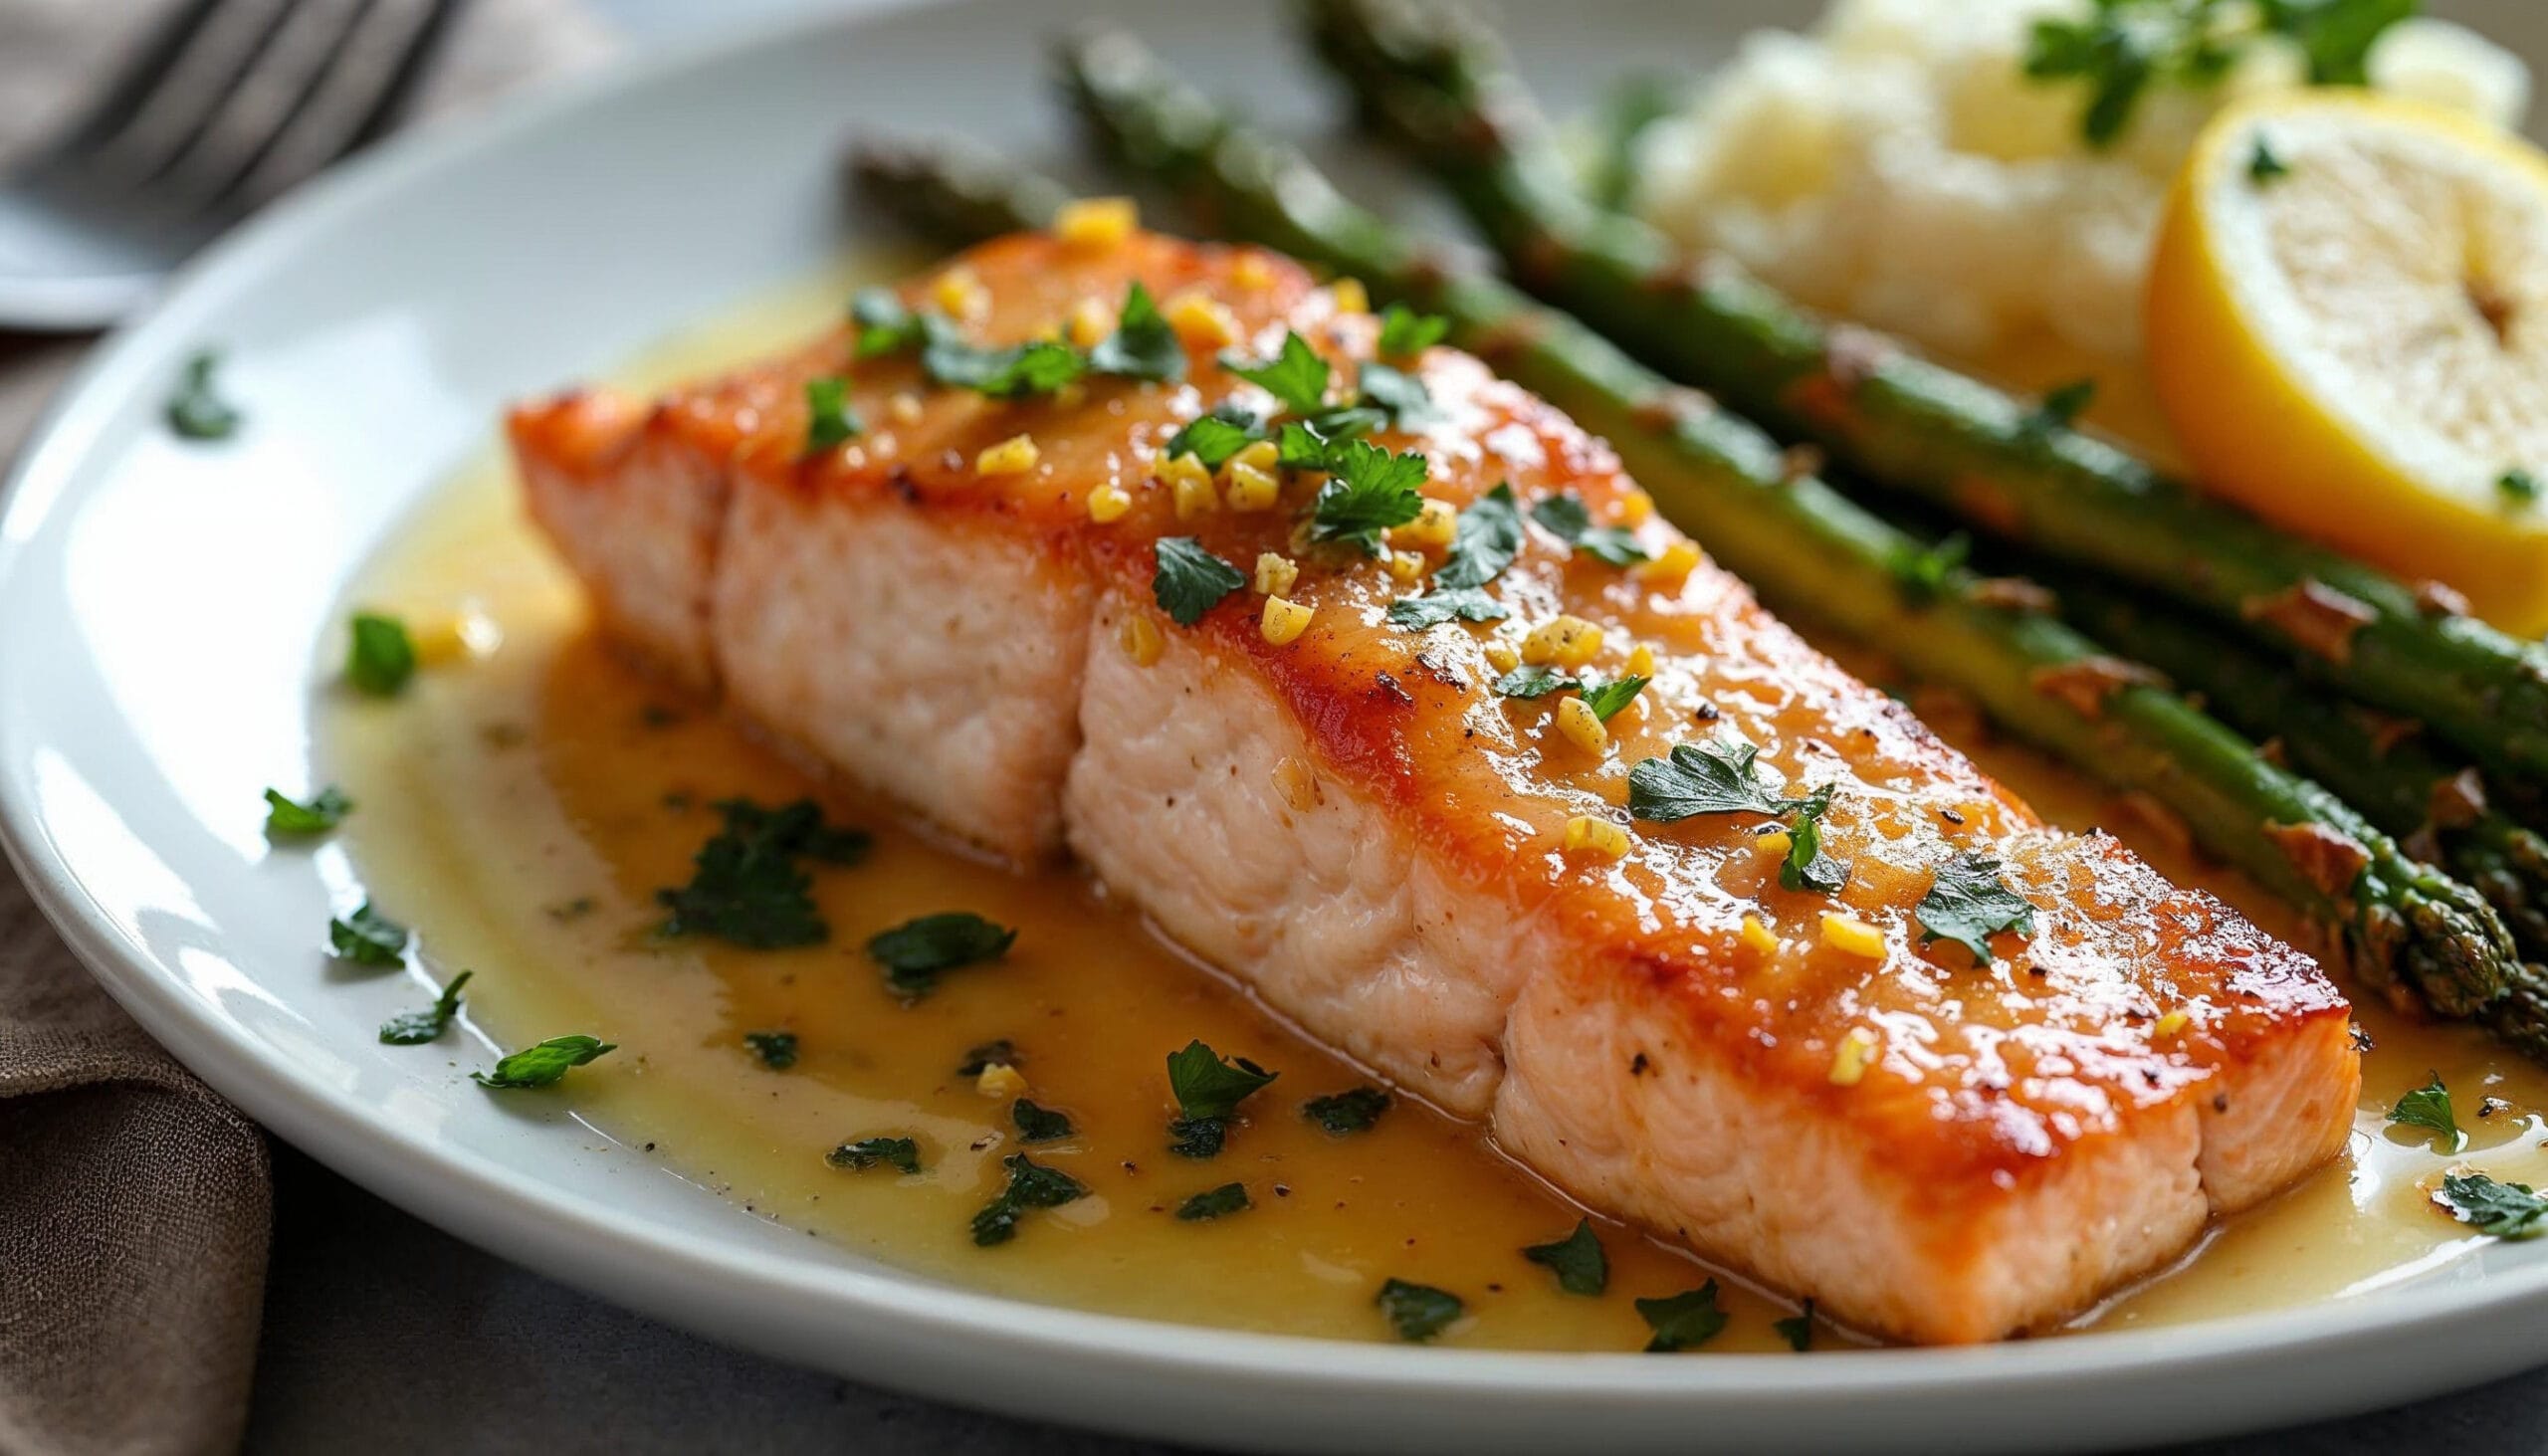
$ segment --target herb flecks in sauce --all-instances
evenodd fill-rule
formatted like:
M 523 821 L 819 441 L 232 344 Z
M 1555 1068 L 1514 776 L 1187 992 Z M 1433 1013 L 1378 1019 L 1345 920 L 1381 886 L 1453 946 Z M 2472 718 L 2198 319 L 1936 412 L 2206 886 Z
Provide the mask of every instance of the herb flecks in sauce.
M 438 1040 L 457 1015 L 462 1003 L 462 990 L 475 972 L 464 969 L 453 978 L 427 1008 L 397 1015 L 381 1025 L 377 1035 L 380 1043 L 392 1045 L 419 1045 Z
M 471 1074 L 481 1085 L 493 1089 L 528 1089 L 557 1084 L 572 1068 L 584 1066 L 616 1049 L 616 1045 L 588 1035 L 575 1034 L 550 1038 L 501 1058 L 493 1072 L 478 1072 Z

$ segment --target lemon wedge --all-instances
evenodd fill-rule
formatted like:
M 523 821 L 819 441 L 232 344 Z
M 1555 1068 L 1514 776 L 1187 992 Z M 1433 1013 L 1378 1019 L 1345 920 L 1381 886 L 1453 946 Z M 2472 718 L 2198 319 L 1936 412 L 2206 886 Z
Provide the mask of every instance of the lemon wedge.
M 2448 584 L 2497 625 L 2526 635 L 2548 630 L 2548 155 L 2484 124 L 2426 104 L 2354 92 L 2309 91 L 2271 96 L 2226 111 L 2207 127 L 2175 184 L 2153 260 L 2146 301 L 2151 383 L 2197 479 L 2279 525 L 2361 556 L 2409 578 Z

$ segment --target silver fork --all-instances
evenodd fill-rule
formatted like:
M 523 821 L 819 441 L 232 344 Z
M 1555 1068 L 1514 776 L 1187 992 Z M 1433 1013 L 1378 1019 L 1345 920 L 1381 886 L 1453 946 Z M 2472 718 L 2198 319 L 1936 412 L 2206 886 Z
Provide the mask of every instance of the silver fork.
M 0 183 L 0 328 L 67 330 L 104 326 L 145 301 L 168 272 L 234 220 L 380 133 L 392 120 L 465 0 L 183 0 L 86 115 L 29 165 Z

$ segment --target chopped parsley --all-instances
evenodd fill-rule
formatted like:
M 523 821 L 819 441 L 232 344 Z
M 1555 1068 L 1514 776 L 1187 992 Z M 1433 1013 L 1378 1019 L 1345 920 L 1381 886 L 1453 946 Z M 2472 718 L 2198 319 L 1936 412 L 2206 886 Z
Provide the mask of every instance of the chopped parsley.
M 1654 1334 L 1644 1349 L 1647 1352 L 1672 1352 L 1694 1349 L 1707 1343 L 1723 1330 L 1729 1318 L 1717 1305 L 1719 1289 L 1712 1278 L 1699 1289 L 1663 1299 L 1639 1299 L 1634 1302 L 1636 1311 Z
M 1290 411 L 1305 416 L 1318 414 L 1323 408 L 1332 373 L 1330 366 L 1297 331 L 1288 332 L 1275 359 L 1253 362 L 1234 357 L 1224 357 L 1222 363 L 1232 373 L 1267 390 Z
M 1370 1130 L 1393 1103 L 1390 1095 L 1380 1088 L 1359 1086 L 1341 1093 L 1315 1098 L 1303 1105 L 1301 1114 L 1331 1136 L 1346 1136 Z
M 1777 817 L 1791 806 L 1758 777 L 1754 766 L 1759 750 L 1754 744 L 1732 739 L 1672 746 L 1668 759 L 1646 759 L 1632 766 L 1629 777 L 1630 816 L 1647 822 L 1670 823 L 1702 814 L 1748 812 Z
M 807 858 L 837 865 L 856 863 L 872 842 L 864 831 L 826 824 L 819 805 L 808 797 L 773 809 L 738 797 L 717 802 L 725 827 L 705 843 L 694 859 L 694 877 L 687 887 L 658 889 L 656 900 L 671 913 L 660 930 L 669 936 L 707 935 L 747 948 L 771 949 L 820 943 L 829 937 L 829 928 L 810 898 L 811 880 L 799 864 Z
M 1925 605 L 1943 597 L 1957 570 L 1963 566 L 1970 553 L 1972 540 L 1964 531 L 1955 531 L 1932 545 L 1924 545 L 1912 539 L 1899 542 L 1890 549 L 1888 564 L 1906 600 L 1914 605 Z
M 1242 1102 L 1278 1077 L 1244 1057 L 1225 1059 L 1198 1038 L 1167 1059 L 1169 1084 L 1180 1113 L 1170 1124 L 1170 1150 L 1187 1157 L 1207 1158 L 1218 1154 L 1225 1143 L 1228 1122 Z
M 968 1048 L 962 1063 L 956 1070 L 956 1075 L 967 1078 L 975 1078 L 992 1065 L 1017 1066 L 1021 1060 L 1013 1042 L 1005 1037 Z
M 493 1073 L 479 1072 L 471 1074 L 481 1085 L 496 1089 L 518 1089 L 543 1087 L 559 1082 L 571 1068 L 583 1066 L 616 1049 L 615 1045 L 581 1034 L 551 1038 L 499 1059 Z
M 1809 1350 L 1812 1340 L 1815 1306 L 1815 1301 L 1808 1297 L 1803 1301 L 1799 1313 L 1795 1316 L 1775 1321 L 1772 1329 L 1785 1339 L 1792 1351 L 1804 1352 Z
M 457 1014 L 462 1003 L 462 989 L 475 973 L 470 970 L 462 970 L 442 990 L 435 1000 L 425 1010 L 402 1013 L 383 1023 L 378 1030 L 378 1041 L 390 1045 L 418 1045 L 432 1042 L 440 1037 Z
M 1931 888 L 1915 908 L 1915 917 L 1923 929 L 1923 944 L 1942 938 L 1961 944 L 1972 954 L 1977 966 L 1991 963 L 1990 936 L 2007 931 L 2029 936 L 2034 933 L 2034 907 L 2001 880 L 2002 861 L 1987 852 L 1966 851 L 1938 866 Z
M 1568 1236 L 1558 1241 L 1525 1247 L 1521 1252 L 1527 1260 L 1553 1270 L 1564 1293 L 1585 1296 L 1598 1296 L 1605 1291 L 1608 1269 L 1605 1251 L 1587 1219 L 1581 1219 Z
M 1221 601 L 1244 586 L 1247 578 L 1235 567 L 1203 548 L 1195 537 L 1186 536 L 1162 537 L 1154 544 L 1156 567 L 1152 585 L 1156 602 L 1178 626 L 1191 627 Z
M 339 961 L 377 968 L 393 968 L 405 965 L 404 951 L 409 939 L 409 929 L 379 914 L 367 900 L 349 917 L 330 920 L 328 932 L 331 952 Z
M 219 366 L 219 353 L 209 349 L 193 352 L 183 365 L 179 384 L 165 404 L 164 417 L 171 430 L 182 439 L 198 441 L 222 440 L 234 434 L 243 420 L 239 411 L 222 397 L 215 386 L 214 376 Z
M 1376 1298 L 1376 1303 L 1401 1340 L 1420 1343 L 1429 1340 L 1461 1317 L 1464 1307 L 1459 1297 L 1437 1288 L 1391 1278 L 1384 1282 Z
M 1830 805 L 1828 789 L 1817 791 L 1797 803 L 1789 828 L 1791 847 L 1781 866 L 1780 882 L 1789 891 L 1808 891 L 1833 895 L 1846 884 L 1848 868 L 1822 852 L 1819 821 Z
M 854 350 L 855 357 L 862 360 L 902 352 L 923 343 L 924 331 L 920 321 L 890 289 L 873 288 L 862 291 L 854 297 L 849 312 L 858 329 Z
M 2516 467 L 2506 470 L 2495 482 L 2498 493 L 2509 503 L 2526 506 L 2536 503 L 2543 495 L 2543 486 L 2539 479 L 2528 470 Z
M 1133 282 L 1115 333 L 1092 348 L 1088 362 L 1093 373 L 1160 382 L 1178 382 L 1185 377 L 1186 359 L 1182 345 L 1143 283 Z
M 1287 470 L 1329 472 L 1336 470 L 1345 442 L 1373 431 L 1385 422 L 1385 417 L 1376 410 L 1352 407 L 1330 410 L 1306 420 L 1282 422 L 1278 434 L 1278 465 Z
M 1579 695 L 1598 720 L 1605 723 L 1632 702 L 1650 680 L 1640 676 L 1628 676 L 1595 686 L 1584 686 Z
M 1417 377 L 1377 361 L 1364 364 L 1359 375 L 1360 404 L 1377 411 L 1401 426 L 1411 427 L 1424 423 L 1433 416 L 1433 406 L 1429 392 Z
M 2023 433 L 2038 435 L 2072 427 L 2094 400 L 2098 387 L 2094 378 L 2080 378 L 2047 390 L 2040 398 L 2035 408 L 2022 417 L 2019 427 Z
M 2456 1152 L 2466 1140 L 2457 1126 L 2449 1094 L 2438 1072 L 2430 1073 L 2428 1084 L 2403 1094 L 2387 1117 L 2391 1125 L 2414 1127 L 2439 1135 L 2449 1143 L 2448 1150 Z
M 2486 1234 L 2512 1240 L 2533 1238 L 2548 1228 L 2548 1198 L 2540 1197 L 2528 1184 L 2499 1182 L 2481 1172 L 2450 1173 L 2444 1174 L 2442 1190 L 2434 1198 L 2454 1217 Z
M 834 1166 L 856 1171 L 889 1164 L 904 1174 L 915 1174 L 921 1171 L 918 1144 L 912 1138 L 878 1136 L 840 1144 L 826 1154 L 826 1161 Z
M 773 1071 L 785 1071 L 797 1063 L 799 1052 L 798 1036 L 792 1031 L 778 1030 L 774 1031 L 749 1031 L 744 1033 L 743 1039 L 764 1068 Z
M 1623 568 L 1648 560 L 1651 554 L 1636 541 L 1632 532 L 1622 527 L 1593 525 L 1586 503 L 1572 494 L 1562 494 L 1539 501 L 1532 509 L 1532 520 L 1568 544 L 1571 549 L 1591 555 L 1610 566 Z
M 1503 696 L 1527 700 L 1535 700 L 1555 693 L 1581 689 L 1584 685 L 1582 681 L 1547 665 L 1523 665 L 1497 679 L 1493 690 Z
M 1253 1205 L 1245 1185 L 1239 1182 L 1230 1182 L 1195 1194 L 1185 1199 L 1175 1210 L 1174 1217 L 1180 1221 L 1208 1221 L 1250 1209 Z
M 1053 339 L 1039 339 L 1002 347 L 979 345 L 967 341 L 954 325 L 932 314 L 923 318 L 925 341 L 921 355 L 924 372 L 932 382 L 945 386 L 971 390 L 989 398 L 1006 400 L 1051 394 L 1081 378 L 1090 369 L 1087 359 L 1074 348 Z
M 1088 1192 L 1085 1185 L 1067 1173 L 1036 1163 L 1023 1152 L 1002 1159 L 1009 1179 L 1002 1193 L 976 1213 L 971 1222 L 972 1241 L 979 1247 L 990 1247 L 1011 1241 L 1024 1214 L 1029 1210 L 1055 1208 L 1077 1200 Z
M 1017 931 L 999 926 L 974 913 L 958 911 L 922 916 L 871 937 L 865 948 L 881 968 L 890 987 L 908 999 L 918 999 L 933 990 L 943 972 L 1003 957 L 1016 938 Z
M 806 380 L 804 390 L 809 416 L 803 455 L 810 457 L 824 453 L 864 433 L 864 423 L 848 404 L 846 380 L 837 376 Z
M 2291 169 L 2271 148 L 2265 136 L 2260 131 L 2252 138 L 2250 155 L 2246 168 L 2249 179 L 2260 188 L 2288 175 Z
M 264 797 L 269 809 L 264 831 L 269 838 L 291 838 L 316 836 L 335 829 L 354 806 L 353 801 L 334 785 L 327 785 L 306 803 L 294 800 L 275 789 L 265 789 Z
M 1442 566 L 1433 574 L 1436 588 L 1477 588 L 1489 584 L 1509 567 L 1521 547 L 1523 531 L 1520 508 L 1509 483 L 1502 483 L 1474 502 L 1455 519 L 1454 537 Z
M 2260 0 L 2252 7 L 2216 0 L 2095 0 L 2085 16 L 2035 20 L 2023 65 L 2025 76 L 2040 81 L 2076 79 L 2087 84 L 2087 101 L 2079 122 L 2082 135 L 2095 148 L 2109 147 L 2124 133 L 2142 97 L 2155 85 L 2207 86 L 2221 81 L 2235 67 L 2242 47 L 2259 34 L 2279 36 L 2293 42 L 2307 60 L 2311 85 L 2367 85 L 2367 57 L 2375 41 L 2393 24 L 2416 13 L 2422 0 Z
M 1500 620 L 1509 615 L 1509 609 L 1482 589 L 1473 587 L 1435 590 L 1419 596 L 1398 598 L 1390 603 L 1386 617 L 1394 625 L 1411 630 L 1424 630 L 1455 619 L 1482 622 Z
M 1169 461 L 1189 453 L 1208 471 L 1215 471 L 1248 445 L 1267 438 L 1265 422 L 1244 406 L 1226 400 L 1212 411 L 1186 424 L 1168 439 L 1161 451 L 1161 458 Z
M 1422 511 L 1419 490 L 1430 469 L 1421 453 L 1393 454 L 1367 441 L 1356 439 L 1345 442 L 1333 455 L 1329 476 L 1313 502 L 1309 535 L 1312 540 L 1350 542 L 1376 558 L 1382 554 L 1382 531 L 1411 521 Z
M 1011 1117 L 1022 1141 L 1029 1144 L 1054 1141 L 1072 1137 L 1074 1129 L 1068 1116 L 1058 1111 L 1045 1108 L 1022 1096 L 1012 1104 Z
M 1391 304 L 1382 312 L 1378 350 L 1383 357 L 1408 358 L 1441 341 L 1447 334 L 1450 320 L 1440 315 L 1420 313 L 1400 304 Z
M 375 697 L 393 697 L 402 691 L 417 669 L 417 658 L 412 639 L 400 618 L 368 611 L 355 613 L 350 620 L 350 638 L 343 676 L 356 691 Z

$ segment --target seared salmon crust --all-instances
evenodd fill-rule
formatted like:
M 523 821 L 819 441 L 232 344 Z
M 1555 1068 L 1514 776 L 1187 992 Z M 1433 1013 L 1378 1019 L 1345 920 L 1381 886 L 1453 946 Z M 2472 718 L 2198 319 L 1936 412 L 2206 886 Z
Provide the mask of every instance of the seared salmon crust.
M 907 355 L 855 360 L 847 328 L 779 361 L 651 403 L 585 390 L 516 411 L 510 424 L 531 511 L 587 585 L 604 630 L 679 680 L 955 832 L 1023 863 L 1068 852 L 1174 937 L 1342 1051 L 1456 1114 L 1486 1119 L 1500 1147 L 1597 1209 L 1635 1220 L 1880 1335 L 1925 1343 L 1986 1341 L 2055 1321 L 2187 1250 L 2211 1215 L 2256 1203 L 2332 1156 L 2347 1139 L 2360 1078 L 2346 1004 L 2314 963 L 2206 895 L 2173 887 L 2111 838 L 2052 830 L 1896 704 L 1812 650 L 1661 520 L 1603 444 L 1458 351 L 1391 361 L 1422 381 L 1431 405 L 1376 438 L 1428 458 L 1427 498 L 1463 509 L 1508 482 L 1524 508 L 1568 494 L 1654 561 L 1620 568 L 1534 524 L 1492 591 L 1510 617 L 1413 631 L 1387 621 L 1388 603 L 1424 588 L 1351 546 L 1304 544 L 1296 527 L 1318 478 L 1292 478 L 1272 510 L 1173 499 L 1162 447 L 1181 426 L 1224 402 L 1280 410 L 1220 356 L 1270 357 L 1295 329 L 1350 383 L 1378 348 L 1379 326 L 1277 255 L 1138 235 L 1107 247 L 1024 234 L 987 244 L 903 292 L 912 308 L 976 297 L 967 336 L 991 344 L 1037 337 L 1096 300 L 1110 320 L 1138 279 L 1188 332 L 1184 383 L 1089 378 L 1051 397 L 1007 402 L 930 384 Z M 1781 887 L 1782 844 L 1759 813 L 1632 823 L 1623 812 L 1630 766 L 1686 743 L 1757 744 L 1759 771 L 1790 794 L 1828 790 L 1823 847 L 1849 871 L 1836 895 Z M 1652 679 L 1597 738 L 1560 727 L 1566 697 L 1506 698 L 1493 688 L 1526 635 L 1564 613 L 1600 630 L 1588 673 Z M 1188 535 L 1245 574 L 1267 553 L 1300 567 L 1281 596 L 1315 613 L 1296 639 L 1264 630 L 1267 596 L 1241 588 L 1182 628 L 1154 599 L 1157 540 Z M 2033 934 L 2001 933 L 1987 966 L 1914 916 L 1942 863 L 1986 851 L 2033 910 Z M 806 380 L 846 375 L 863 434 L 809 454 Z M 1583 818 L 1624 829 L 1624 854 L 1583 844 Z

